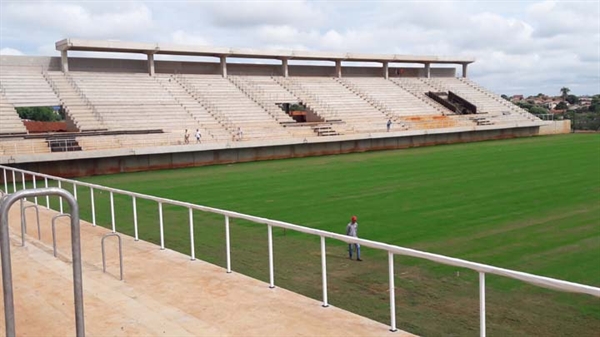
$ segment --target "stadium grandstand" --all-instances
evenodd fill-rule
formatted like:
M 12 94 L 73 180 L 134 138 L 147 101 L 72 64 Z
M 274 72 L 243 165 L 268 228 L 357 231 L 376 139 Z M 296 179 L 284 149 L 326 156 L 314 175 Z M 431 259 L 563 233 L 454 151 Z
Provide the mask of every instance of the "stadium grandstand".
M 475 61 L 469 58 L 286 51 L 237 50 L 223 48 L 66 39 L 55 44 L 62 57 L 2 56 L 0 67 L 0 162 L 26 162 L 31 154 L 56 154 L 55 158 L 68 160 L 72 157 L 94 157 L 97 151 L 154 149 L 177 146 L 157 152 L 190 151 L 184 139 L 185 130 L 192 134 L 199 130 L 203 147 L 213 149 L 236 147 L 266 147 L 275 144 L 323 143 L 378 138 L 387 139 L 427 133 L 448 134 L 486 130 L 502 130 L 502 138 L 515 136 L 514 130 L 530 130 L 521 135 L 536 134 L 548 124 L 498 96 L 467 78 L 467 66 Z M 14 108 L 51 106 L 64 111 L 68 132 L 39 134 L 29 133 Z M 143 54 L 147 60 L 68 57 L 68 53 L 77 51 Z M 155 55 L 214 57 L 218 62 L 163 61 L 154 59 Z M 282 65 L 241 63 L 228 63 L 228 58 L 278 60 Z M 332 62 L 333 66 L 321 65 L 302 65 L 302 61 Z M 462 76 L 457 78 L 457 70 L 446 65 L 462 66 Z M 364 62 L 379 63 L 381 67 L 363 66 Z M 422 64 L 422 67 L 403 67 L 402 64 Z M 392 122 L 391 130 L 386 130 L 387 120 Z

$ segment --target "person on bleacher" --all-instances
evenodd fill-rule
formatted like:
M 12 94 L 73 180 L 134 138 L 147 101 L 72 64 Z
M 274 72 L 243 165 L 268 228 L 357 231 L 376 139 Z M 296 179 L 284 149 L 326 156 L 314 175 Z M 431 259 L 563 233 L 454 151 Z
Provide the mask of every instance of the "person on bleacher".
M 201 143 L 201 134 L 199 130 L 200 129 L 197 129 L 195 134 L 196 142 L 197 143 Z
M 184 138 L 184 144 L 189 144 L 189 136 L 190 136 L 188 132 L 188 129 L 185 129 Z

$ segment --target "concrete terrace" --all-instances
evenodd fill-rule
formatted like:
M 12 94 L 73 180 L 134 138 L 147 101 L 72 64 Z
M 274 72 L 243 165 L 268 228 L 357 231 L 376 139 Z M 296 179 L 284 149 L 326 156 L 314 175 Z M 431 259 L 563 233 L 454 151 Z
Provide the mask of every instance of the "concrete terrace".
M 106 241 L 107 261 L 107 273 L 103 275 L 100 243 L 101 237 L 110 231 L 82 221 L 81 232 L 86 333 L 91 336 L 311 336 L 380 336 L 390 334 L 388 326 L 334 307 L 322 308 L 320 302 L 280 288 L 270 289 L 266 283 L 235 273 L 227 274 L 223 268 L 199 260 L 191 261 L 188 256 L 169 250 L 161 251 L 158 246 L 123 235 L 124 281 L 118 281 L 118 263 L 116 239 L 110 238 Z M 17 336 L 62 336 L 75 334 L 72 280 L 72 267 L 70 261 L 70 232 L 68 219 L 62 217 L 57 225 L 58 259 L 52 256 L 51 218 L 58 213 L 40 206 L 41 241 L 37 239 L 34 211 L 27 212 L 28 232 L 26 246 L 20 248 L 20 211 L 17 203 L 10 209 L 9 218 Z M 413 336 L 399 330 L 393 336 Z M 4 320 L 0 320 L 0 329 L 4 332 Z

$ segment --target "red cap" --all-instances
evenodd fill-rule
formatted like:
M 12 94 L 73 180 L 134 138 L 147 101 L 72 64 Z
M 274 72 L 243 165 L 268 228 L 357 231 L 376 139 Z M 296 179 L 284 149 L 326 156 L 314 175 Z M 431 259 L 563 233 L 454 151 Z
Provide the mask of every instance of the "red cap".
M 357 217 L 356 216 L 352 216 L 351 219 L 351 221 L 356 222 L 357 221 Z

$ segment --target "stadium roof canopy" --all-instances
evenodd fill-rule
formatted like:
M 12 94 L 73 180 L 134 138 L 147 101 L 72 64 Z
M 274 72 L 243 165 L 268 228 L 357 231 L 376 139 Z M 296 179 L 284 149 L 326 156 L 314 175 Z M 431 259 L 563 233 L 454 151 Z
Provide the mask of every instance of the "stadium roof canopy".
M 474 58 L 464 57 L 424 56 L 389 54 L 375 54 L 353 53 L 327 52 L 301 51 L 292 50 L 284 51 L 245 49 L 237 49 L 218 47 L 148 43 L 75 39 L 63 39 L 55 43 L 56 50 L 63 52 L 71 51 L 113 52 L 128 53 L 138 53 L 150 55 L 156 54 L 198 56 L 246 58 L 262 59 L 299 60 L 345 61 L 364 62 L 416 63 L 431 64 L 461 64 L 465 65 L 474 62 Z

